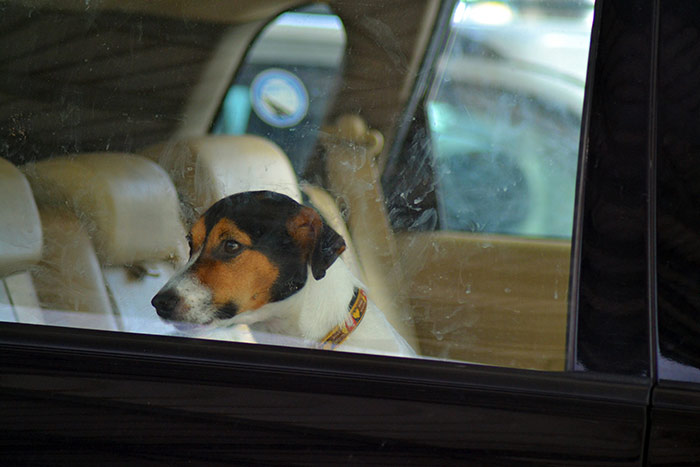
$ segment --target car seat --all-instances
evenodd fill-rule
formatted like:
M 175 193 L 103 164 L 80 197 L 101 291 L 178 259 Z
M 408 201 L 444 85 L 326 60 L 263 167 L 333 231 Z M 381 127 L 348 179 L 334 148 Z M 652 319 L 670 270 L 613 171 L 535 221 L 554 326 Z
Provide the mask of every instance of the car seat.
M 74 313 L 60 315 L 62 325 L 154 333 L 172 333 L 174 329 L 160 321 L 150 303 L 152 297 L 174 272 L 175 264 L 184 260 L 186 253 L 185 234 L 180 218 L 176 192 L 167 174 L 156 163 L 137 155 L 117 153 L 93 153 L 48 159 L 28 166 L 24 169 L 29 178 L 42 214 L 47 242 L 50 245 L 35 276 L 43 306 Z
M 41 224 L 37 207 L 30 187 L 24 175 L 13 164 L 0 158 L 0 233 L 0 320 L 42 324 L 44 320 L 39 306 L 39 302 L 29 270 L 40 260 L 43 241 Z

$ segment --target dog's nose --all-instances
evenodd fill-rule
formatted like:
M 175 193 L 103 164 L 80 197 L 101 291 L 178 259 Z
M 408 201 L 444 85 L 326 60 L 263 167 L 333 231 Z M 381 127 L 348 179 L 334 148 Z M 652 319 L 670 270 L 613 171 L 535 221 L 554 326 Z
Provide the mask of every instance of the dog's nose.
M 159 316 L 166 319 L 171 318 L 174 311 L 180 300 L 178 295 L 171 289 L 167 290 L 161 291 L 154 296 L 151 302 Z

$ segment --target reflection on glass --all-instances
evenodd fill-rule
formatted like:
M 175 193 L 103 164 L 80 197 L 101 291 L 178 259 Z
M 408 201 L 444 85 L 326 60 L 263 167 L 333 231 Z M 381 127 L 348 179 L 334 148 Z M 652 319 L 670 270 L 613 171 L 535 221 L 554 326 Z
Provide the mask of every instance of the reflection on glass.
M 391 223 L 399 240 L 403 272 L 407 282 L 405 293 L 412 308 L 418 341 L 424 355 L 497 365 L 555 370 L 565 369 L 570 252 L 583 102 L 593 10 L 593 2 L 483 1 L 458 1 L 448 21 L 449 37 L 431 69 L 426 91 L 406 129 L 406 139 L 395 146 L 387 162 L 382 181 Z
M 448 47 L 438 63 L 438 73 L 430 90 L 426 109 L 435 160 L 437 198 L 442 229 L 500 233 L 525 236 L 567 238 L 571 236 L 579 135 L 590 31 L 591 3 L 573 2 L 553 5 L 524 2 L 461 1 L 457 5 L 451 20 L 452 34 Z

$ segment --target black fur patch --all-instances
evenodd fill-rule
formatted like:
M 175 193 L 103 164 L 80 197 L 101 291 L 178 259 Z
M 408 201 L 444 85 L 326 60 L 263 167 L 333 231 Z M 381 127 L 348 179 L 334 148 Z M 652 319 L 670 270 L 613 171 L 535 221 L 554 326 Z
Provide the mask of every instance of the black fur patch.
M 232 303 L 228 303 L 223 306 L 217 309 L 215 318 L 224 320 L 227 319 L 232 318 L 239 312 L 239 308 L 236 304 Z

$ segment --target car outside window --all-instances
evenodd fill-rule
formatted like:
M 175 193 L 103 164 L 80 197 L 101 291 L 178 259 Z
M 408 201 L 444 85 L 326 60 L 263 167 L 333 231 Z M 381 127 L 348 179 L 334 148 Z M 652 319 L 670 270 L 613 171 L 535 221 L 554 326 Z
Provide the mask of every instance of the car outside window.
M 420 118 L 425 120 L 425 150 L 431 152 L 437 227 L 443 230 L 496 233 L 533 237 L 571 238 L 581 117 L 592 20 L 592 2 L 571 1 L 548 7 L 531 2 L 495 2 L 461 1 L 456 4 L 451 21 L 450 36 L 440 57 L 435 64 L 436 73 L 430 81 Z M 394 185 L 387 183 L 394 197 L 402 195 Z

